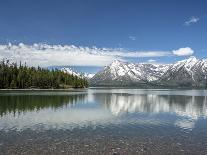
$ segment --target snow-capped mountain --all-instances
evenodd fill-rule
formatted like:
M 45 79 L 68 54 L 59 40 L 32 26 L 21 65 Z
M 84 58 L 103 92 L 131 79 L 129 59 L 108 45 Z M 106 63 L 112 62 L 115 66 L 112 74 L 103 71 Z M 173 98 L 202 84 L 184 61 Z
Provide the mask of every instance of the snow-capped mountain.
M 65 68 L 61 68 L 61 72 L 62 71 L 69 74 L 73 74 L 74 76 L 83 77 L 87 79 L 91 79 L 94 75 L 95 74 L 85 73 L 80 73 L 76 71 L 74 71 L 70 68 L 69 68 L 63 67 Z
M 187 86 L 202 86 L 206 84 L 207 70 L 207 60 L 202 59 L 204 60 L 197 59 L 197 58 L 192 56 L 192 57 L 189 58 L 181 61 L 179 61 L 172 65 L 170 67 L 161 78 L 159 82 L 165 84 L 167 83 L 172 85 Z
M 72 70 L 71 68 L 65 68 L 65 67 L 60 70 L 62 71 L 69 74 L 73 74 L 75 76 L 81 77 L 81 74 Z
M 204 86 L 206 82 L 207 68 L 207 60 L 199 60 L 194 57 L 190 57 L 190 58 L 185 60 L 179 61 L 174 64 L 164 64 L 166 65 L 156 64 L 139 63 L 137 64 L 124 62 L 117 60 L 113 61 L 110 65 L 106 66 L 104 69 L 93 76 L 90 81 L 91 85 L 113 85 L 117 86 L 130 85 L 139 85 L 174 86 Z
M 130 85 L 135 83 L 137 84 L 138 83 L 142 84 L 160 79 L 160 78 L 165 72 L 169 67 L 169 65 L 148 64 L 140 63 L 141 64 L 136 64 L 132 63 L 122 62 L 118 60 L 114 60 L 109 66 L 107 66 L 101 71 L 96 74 L 95 75 L 91 80 L 91 84 L 94 85 L 120 85 Z

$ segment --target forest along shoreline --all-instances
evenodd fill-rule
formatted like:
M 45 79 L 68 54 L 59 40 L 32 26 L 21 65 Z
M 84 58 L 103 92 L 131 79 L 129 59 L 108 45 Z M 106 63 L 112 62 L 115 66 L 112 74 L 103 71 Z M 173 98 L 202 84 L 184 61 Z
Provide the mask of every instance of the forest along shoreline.
M 20 89 L 16 89 L 10 88 L 12 89 L 0 89 L 0 91 L 16 91 L 14 90 L 19 91 L 84 91 L 89 89 L 87 88 L 67 88 L 61 89 L 63 88 L 55 89 L 50 88 L 46 89 L 45 89 L 38 88 L 40 89 L 36 88 Z
M 57 69 L 49 70 L 44 68 L 38 67 L 30 67 L 26 65 L 26 62 L 23 66 L 21 62 L 20 61 L 19 65 L 16 63 L 10 63 L 9 60 L 4 60 L 0 61 L 0 90 L 52 90 L 56 90 L 60 89 L 65 90 L 71 90 L 81 88 L 87 88 L 88 86 L 88 80 L 83 77 L 79 77 L 75 75 L 66 73 L 62 71 Z

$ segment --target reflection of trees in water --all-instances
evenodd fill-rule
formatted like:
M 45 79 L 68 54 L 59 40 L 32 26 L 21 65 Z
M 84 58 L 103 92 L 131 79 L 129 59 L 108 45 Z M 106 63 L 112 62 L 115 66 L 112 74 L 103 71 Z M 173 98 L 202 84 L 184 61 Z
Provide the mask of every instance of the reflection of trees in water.
M 115 114 L 119 114 L 121 112 L 142 112 L 151 113 L 170 112 L 174 112 L 180 115 L 184 115 L 192 117 L 205 116 L 207 116 L 207 110 L 206 112 L 207 104 L 207 97 L 205 96 L 192 96 L 170 95 L 148 95 L 146 94 L 142 95 L 120 94 L 96 94 L 95 96 L 95 100 L 102 103 L 108 108 Z
M 86 94 L 79 94 L 75 95 L 17 95 L 11 96 L 13 95 L 5 96 L 0 96 L 0 115 L 2 116 L 5 114 L 9 113 L 13 113 L 14 115 L 19 114 L 23 112 L 36 110 L 37 111 L 44 108 L 52 108 L 54 109 L 65 106 L 69 106 L 73 105 L 77 103 L 83 103 L 86 97 Z

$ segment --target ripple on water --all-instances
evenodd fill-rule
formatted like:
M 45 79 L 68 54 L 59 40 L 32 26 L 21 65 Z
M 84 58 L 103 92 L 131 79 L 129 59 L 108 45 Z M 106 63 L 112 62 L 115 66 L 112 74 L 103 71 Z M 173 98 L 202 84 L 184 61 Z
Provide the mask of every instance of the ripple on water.
M 129 89 L 125 90 L 109 89 L 101 90 L 88 90 L 88 92 L 47 92 L 13 93 L 0 94 L 0 152 L 4 154 L 85 154 L 179 154 L 203 154 L 207 153 L 207 121 L 205 116 L 207 116 L 206 105 L 206 91 L 176 90 L 133 90 Z

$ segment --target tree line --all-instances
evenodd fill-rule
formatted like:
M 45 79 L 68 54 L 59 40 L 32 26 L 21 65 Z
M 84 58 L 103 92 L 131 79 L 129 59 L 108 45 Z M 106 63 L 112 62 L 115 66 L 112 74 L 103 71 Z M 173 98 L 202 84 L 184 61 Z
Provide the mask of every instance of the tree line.
M 29 95 L 4 95 L 0 96 L 0 116 L 7 115 L 5 114 L 13 113 L 14 116 L 17 116 L 22 113 L 29 111 L 38 111 L 44 108 L 49 108 L 56 109 L 64 106 L 71 105 L 77 103 L 83 103 L 86 97 L 86 94 L 82 94 L 66 95 L 38 95 L 33 94 Z
M 9 60 L 4 60 L 0 61 L 0 89 L 29 89 L 31 88 L 48 89 L 71 88 L 81 88 L 88 87 L 88 83 L 86 79 L 81 77 L 75 76 L 76 75 L 66 73 L 62 71 L 56 69 L 50 70 L 39 67 L 36 68 L 27 66 L 25 62 L 24 66 L 20 61 L 20 64 L 14 63 L 10 63 Z

